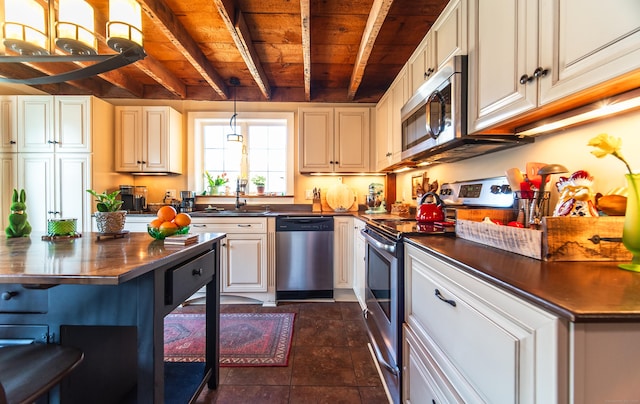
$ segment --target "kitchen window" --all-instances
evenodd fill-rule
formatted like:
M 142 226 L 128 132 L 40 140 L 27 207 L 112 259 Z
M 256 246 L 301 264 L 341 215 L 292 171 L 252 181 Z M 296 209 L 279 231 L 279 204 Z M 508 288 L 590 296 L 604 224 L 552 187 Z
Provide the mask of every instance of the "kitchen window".
M 293 195 L 293 147 L 294 117 L 293 113 L 250 113 L 244 112 L 237 117 L 235 132 L 243 136 L 243 143 L 227 141 L 227 135 L 234 131 L 229 122 L 231 114 L 215 112 L 195 112 L 189 114 L 189 131 L 194 139 L 193 146 L 189 153 L 194 155 L 190 159 L 194 173 L 192 183 L 198 194 L 208 186 L 203 172 L 207 171 L 214 177 L 226 173 L 229 179 L 228 185 L 231 191 L 235 191 L 237 178 L 247 178 L 249 181 L 247 193 L 253 193 L 257 190 L 250 180 L 257 175 L 264 176 L 266 180 L 266 192 L 278 195 Z

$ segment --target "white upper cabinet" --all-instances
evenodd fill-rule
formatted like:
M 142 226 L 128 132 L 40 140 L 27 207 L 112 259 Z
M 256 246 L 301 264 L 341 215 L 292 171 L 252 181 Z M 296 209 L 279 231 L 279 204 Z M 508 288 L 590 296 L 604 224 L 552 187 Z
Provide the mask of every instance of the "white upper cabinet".
M 83 153 L 92 151 L 91 123 L 92 119 L 92 97 L 88 96 L 17 96 L 17 116 L 18 152 L 60 152 Z
M 398 75 L 389 89 L 377 104 L 376 109 L 376 170 L 381 171 L 399 162 L 401 158 L 402 138 L 401 115 L 401 110 L 408 99 L 410 95 L 408 71 L 406 65 Z
M 408 67 L 410 96 L 416 93 L 417 89 L 426 81 L 446 62 L 455 55 L 466 53 L 467 43 L 467 0 L 452 0 L 445 8 L 408 61 Z
M 299 167 L 301 173 L 312 172 L 366 172 L 370 170 L 370 107 L 343 107 L 339 108 L 299 108 L 299 138 L 300 142 Z
M 469 11 L 469 132 L 476 132 L 496 125 L 516 116 L 619 77 L 640 68 L 640 2 L 633 0 L 621 0 L 604 7 L 597 0 L 540 0 L 536 1 L 470 0 Z
M 179 175 L 182 171 L 182 117 L 180 113 L 170 107 L 158 106 L 141 107 L 135 106 L 116 107 L 116 140 L 115 161 L 116 171 L 125 172 L 175 173 Z
M 0 96 L 0 152 L 17 152 L 17 96 Z

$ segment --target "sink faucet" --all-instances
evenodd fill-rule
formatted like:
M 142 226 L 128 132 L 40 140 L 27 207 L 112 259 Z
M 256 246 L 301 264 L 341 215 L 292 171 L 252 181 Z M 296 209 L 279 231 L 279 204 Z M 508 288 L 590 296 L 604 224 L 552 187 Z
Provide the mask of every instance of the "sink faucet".
M 236 210 L 243 206 L 245 206 L 247 203 L 245 198 L 244 202 L 240 202 L 240 197 L 239 199 L 240 193 L 240 181 L 241 180 L 237 179 L 236 185 L 236 197 L 235 208 Z

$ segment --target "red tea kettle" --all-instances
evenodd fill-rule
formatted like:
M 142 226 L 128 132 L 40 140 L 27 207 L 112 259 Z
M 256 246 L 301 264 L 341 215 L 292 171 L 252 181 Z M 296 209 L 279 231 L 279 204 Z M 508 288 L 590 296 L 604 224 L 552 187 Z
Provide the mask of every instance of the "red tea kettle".
M 418 205 L 416 213 L 416 220 L 419 222 L 427 222 L 444 221 L 444 213 L 442 207 L 443 204 L 441 199 L 438 196 L 438 195 L 432 192 L 426 192 L 418 201 Z M 433 196 L 433 202 L 429 203 L 424 203 L 428 196 Z

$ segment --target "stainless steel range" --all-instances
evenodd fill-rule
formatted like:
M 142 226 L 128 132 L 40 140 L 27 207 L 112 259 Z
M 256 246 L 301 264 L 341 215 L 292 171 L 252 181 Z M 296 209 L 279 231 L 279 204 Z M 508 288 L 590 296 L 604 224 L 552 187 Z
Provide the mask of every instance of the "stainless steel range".
M 404 320 L 404 237 L 418 235 L 431 235 L 438 236 L 455 235 L 453 221 L 448 220 L 430 223 L 420 223 L 412 218 L 385 218 L 369 218 L 362 233 L 366 242 L 366 308 L 363 313 L 371 342 L 384 378 L 394 403 L 401 403 L 402 367 L 402 324 Z M 443 184 L 440 197 L 447 206 L 458 208 L 491 207 L 507 208 L 514 205 L 514 198 L 505 176 L 486 179 Z

